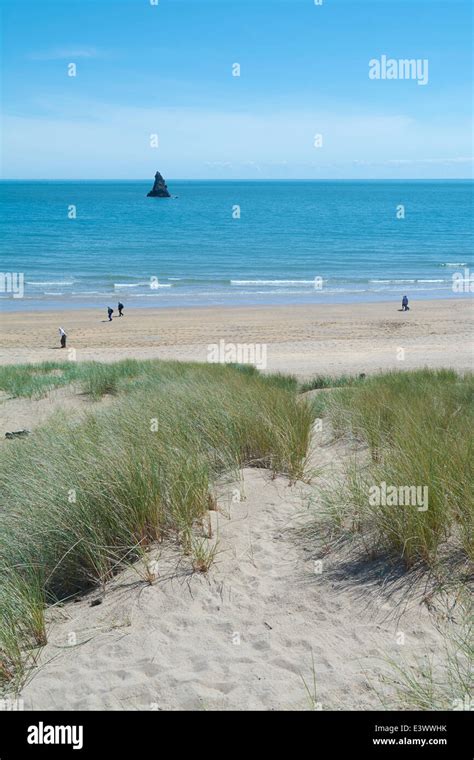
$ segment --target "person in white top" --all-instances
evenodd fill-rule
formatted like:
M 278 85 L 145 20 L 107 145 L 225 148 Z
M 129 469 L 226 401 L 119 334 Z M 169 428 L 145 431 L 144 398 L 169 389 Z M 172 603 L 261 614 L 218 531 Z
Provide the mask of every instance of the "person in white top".
M 65 348 L 66 346 L 66 341 L 67 335 L 63 328 L 61 327 L 59 327 L 59 331 L 61 346 L 61 348 Z

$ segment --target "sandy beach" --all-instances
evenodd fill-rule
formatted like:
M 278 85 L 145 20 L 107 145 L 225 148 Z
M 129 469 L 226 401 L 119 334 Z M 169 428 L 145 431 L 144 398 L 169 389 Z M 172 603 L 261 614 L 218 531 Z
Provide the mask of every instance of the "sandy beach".
M 105 311 L 91 310 L 7 313 L 2 315 L 0 335 L 0 364 L 57 360 L 67 353 L 59 350 L 58 327 L 63 325 L 68 335 L 68 348 L 74 348 L 76 360 L 114 361 L 128 357 L 207 361 L 210 345 L 224 341 L 226 345 L 266 345 L 267 370 L 293 373 L 303 378 L 318 373 L 372 373 L 380 370 L 449 367 L 460 370 L 473 369 L 473 332 L 474 312 L 472 302 L 463 299 L 412 302 L 410 311 L 402 313 L 398 302 L 364 304 L 182 309 L 125 309 L 125 316 L 107 323 Z

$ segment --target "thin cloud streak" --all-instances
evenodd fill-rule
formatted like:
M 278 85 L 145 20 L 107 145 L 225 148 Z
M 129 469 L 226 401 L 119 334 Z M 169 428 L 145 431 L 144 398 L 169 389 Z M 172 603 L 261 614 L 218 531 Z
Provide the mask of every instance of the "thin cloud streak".
M 89 47 L 71 47 L 67 48 L 57 48 L 46 51 L 33 52 L 27 57 L 31 60 L 42 61 L 69 60 L 73 61 L 76 59 L 95 59 L 101 57 L 103 57 L 104 53 L 95 48 Z

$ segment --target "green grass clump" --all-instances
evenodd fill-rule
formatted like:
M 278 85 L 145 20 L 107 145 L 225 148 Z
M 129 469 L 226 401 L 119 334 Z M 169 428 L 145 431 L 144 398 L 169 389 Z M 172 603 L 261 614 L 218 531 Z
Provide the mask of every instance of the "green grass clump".
M 72 362 L 46 362 L 36 365 L 8 365 L 0 366 L 0 389 L 13 398 L 20 397 L 39 398 L 46 395 L 50 390 L 71 382 L 75 368 Z
M 80 422 L 58 413 L 28 439 L 16 441 L 0 450 L 0 677 L 8 678 L 23 668 L 25 647 L 44 644 L 44 611 L 47 604 L 63 600 L 94 585 L 106 583 L 120 567 L 138 557 L 150 543 L 170 533 L 188 544 L 194 526 L 207 512 L 214 481 L 225 472 L 234 478 L 241 466 L 267 467 L 294 480 L 303 474 L 313 419 L 312 408 L 281 380 L 221 365 L 204 365 L 173 362 L 121 362 L 116 365 L 77 365 L 74 378 L 93 398 L 125 388 L 109 407 L 93 407 Z M 196 561 L 202 570 L 208 563 L 196 555 Z
M 145 376 L 151 371 L 149 366 L 152 362 L 139 361 L 132 359 L 127 359 L 116 363 L 108 364 L 97 362 L 85 362 L 79 363 L 75 361 L 57 362 L 50 361 L 39 364 L 13 365 L 0 366 L 0 388 L 11 397 L 21 397 L 38 398 L 43 397 L 56 388 L 74 383 L 78 384 L 81 391 L 96 401 L 107 394 L 115 394 L 126 389 L 129 380 L 139 375 Z
M 79 365 L 75 372 L 74 379 L 79 381 L 82 392 L 87 394 L 94 400 L 98 400 L 105 395 L 116 395 L 121 390 L 125 388 L 128 381 L 137 376 L 143 371 L 143 363 L 132 359 L 128 359 L 117 363 L 107 364 L 96 362 L 85 363 L 84 365 Z
M 365 375 L 354 376 L 344 374 L 339 376 L 317 375 L 304 382 L 300 383 L 299 388 L 300 392 L 306 392 L 312 390 L 320 389 L 337 388 L 347 386 L 359 385 L 365 381 Z
M 474 558 L 474 510 L 472 490 L 473 472 L 472 442 L 474 381 L 472 375 L 461 376 L 450 370 L 421 370 L 408 372 L 391 373 L 369 378 L 356 388 L 342 388 L 329 395 L 325 408 L 336 435 L 348 437 L 368 446 L 369 460 L 365 466 L 361 462 L 348 468 L 342 489 L 325 489 L 323 500 L 329 512 L 330 521 L 339 531 L 353 532 L 362 537 L 370 551 L 384 550 L 400 558 L 409 566 L 421 560 L 433 568 L 447 553 L 453 560 L 456 555 L 471 563 Z M 384 482 L 397 488 L 419 486 L 428 488 L 428 507 L 424 512 L 413 505 L 370 504 L 370 489 Z

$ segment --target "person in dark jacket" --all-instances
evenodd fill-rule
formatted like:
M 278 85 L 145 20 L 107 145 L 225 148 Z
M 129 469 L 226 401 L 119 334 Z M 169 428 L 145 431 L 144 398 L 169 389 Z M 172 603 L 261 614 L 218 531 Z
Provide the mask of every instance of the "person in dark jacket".
M 113 309 L 110 307 L 109 306 L 107 310 L 108 314 L 108 320 L 111 321 L 112 321 L 112 319 Z
M 118 304 L 118 312 L 120 317 L 123 316 L 123 310 L 124 306 L 120 301 Z
M 402 311 L 406 311 L 409 310 L 408 302 L 408 298 L 405 294 L 402 299 Z

